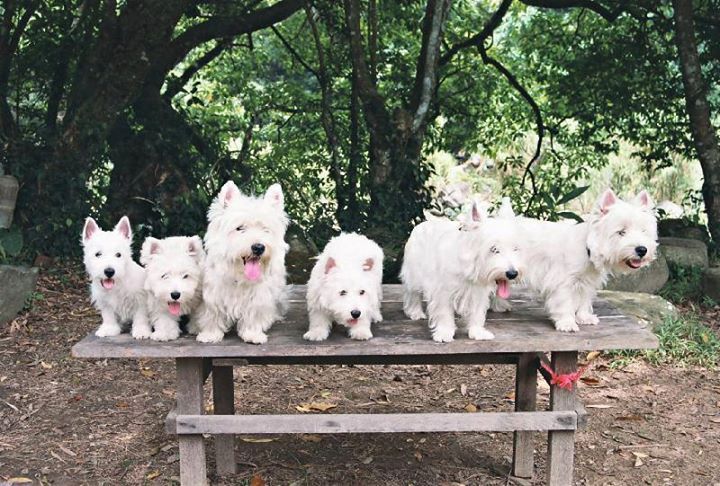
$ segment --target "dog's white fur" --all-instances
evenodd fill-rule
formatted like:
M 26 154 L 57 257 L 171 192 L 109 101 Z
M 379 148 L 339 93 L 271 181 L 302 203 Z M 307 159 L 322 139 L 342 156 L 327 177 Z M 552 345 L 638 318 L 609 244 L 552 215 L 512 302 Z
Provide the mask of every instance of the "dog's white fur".
M 102 315 L 102 323 L 95 333 L 99 337 L 115 336 L 121 334 L 123 324 L 132 321 L 131 335 L 137 339 L 145 339 L 150 337 L 152 330 L 149 323 L 146 307 L 146 297 L 144 289 L 145 270 L 132 259 L 132 233 L 129 219 L 124 215 L 112 231 L 103 231 L 91 216 L 86 219 L 82 234 L 82 242 L 85 266 L 90 282 L 91 302 Z M 106 271 L 113 271 L 112 278 L 107 277 Z
M 499 285 L 506 289 L 508 285 L 507 272 L 516 272 L 514 278 L 524 270 L 514 223 L 514 215 L 488 219 L 484 209 L 474 202 L 465 223 L 438 220 L 421 223 L 413 230 L 405 247 L 404 259 L 401 274 L 404 292 L 404 311 L 409 318 L 414 320 L 426 318 L 422 306 L 422 297 L 427 298 L 430 327 L 434 341 L 449 342 L 453 340 L 456 328 L 455 321 L 455 311 L 463 318 L 470 338 L 480 340 L 493 339 L 494 335 L 484 327 L 490 295 Z
M 180 335 L 179 323 L 182 315 L 191 315 L 197 308 L 201 301 L 202 293 L 202 267 L 204 263 L 205 254 L 202 241 L 199 236 L 186 237 L 178 236 L 160 240 L 149 236 L 143 243 L 140 260 L 146 269 L 145 289 L 147 293 L 147 305 L 149 317 L 153 327 L 152 340 L 165 341 L 177 339 Z
M 288 225 L 288 218 L 284 211 L 283 193 L 278 183 L 270 186 L 264 196 L 259 198 L 243 195 L 233 182 L 228 181 L 210 206 L 208 213 L 209 224 L 205 238 L 206 257 L 204 271 L 203 300 L 196 322 L 199 330 L 197 340 L 203 342 L 220 342 L 227 331 L 236 323 L 238 335 L 245 342 L 260 344 L 267 342 L 266 333 L 274 322 L 281 318 L 285 308 L 285 291 L 286 273 L 284 261 L 288 247 L 284 240 L 284 235 Z M 254 257 L 252 245 L 262 244 L 265 249 L 259 258 Z
M 545 298 L 545 306 L 558 331 L 569 332 L 579 331 L 578 324 L 598 324 L 599 320 L 593 311 L 592 300 L 611 274 L 632 272 L 655 260 L 657 247 L 657 225 L 651 198 L 646 191 L 642 191 L 629 202 L 622 201 L 609 188 L 601 196 L 592 215 L 583 224 L 569 221 L 549 222 L 526 218 L 518 218 L 520 234 L 527 265 L 522 281 Z M 508 310 L 510 305 L 499 300 L 494 310 Z M 635 250 L 645 246 L 647 253 L 641 257 Z
M 327 339 L 331 331 L 333 321 L 348 328 L 348 334 L 352 339 L 365 340 L 372 338 L 371 326 L 372 322 L 382 322 L 382 317 L 380 308 L 382 296 L 383 252 L 380 246 L 363 235 L 348 233 L 335 237 L 327 244 L 313 268 L 308 282 L 307 301 L 309 320 L 309 329 L 303 336 L 305 340 L 320 341 Z M 350 312 L 361 313 L 355 318 Z

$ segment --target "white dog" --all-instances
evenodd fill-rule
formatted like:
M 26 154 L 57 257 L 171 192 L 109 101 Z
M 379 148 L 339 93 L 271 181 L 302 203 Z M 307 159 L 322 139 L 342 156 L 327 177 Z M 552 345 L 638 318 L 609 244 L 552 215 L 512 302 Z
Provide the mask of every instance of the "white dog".
M 161 240 L 151 237 L 147 237 L 142 247 L 140 260 L 146 269 L 145 288 L 147 292 L 147 306 L 153 329 L 151 339 L 160 341 L 176 340 L 180 335 L 179 323 L 182 316 L 192 314 L 201 302 L 202 292 L 202 267 L 205 255 L 202 242 L 199 236 L 190 237 L 171 237 Z
M 204 271 L 203 303 L 198 314 L 198 342 L 219 342 L 235 323 L 239 337 L 246 342 L 260 344 L 267 342 L 266 333 L 274 322 L 282 317 L 284 310 L 286 272 L 284 261 L 288 247 L 283 238 L 288 225 L 288 218 L 284 211 L 283 193 L 279 184 L 272 185 L 261 199 L 243 195 L 233 182 L 228 181 L 213 202 L 208 212 L 209 225 L 205 237 L 205 247 L 207 254 Z
M 131 226 L 127 217 L 123 216 L 112 231 L 102 231 L 93 218 L 87 217 L 82 234 L 82 243 L 86 270 L 90 279 L 91 300 L 102 316 L 102 323 L 95 334 L 100 337 L 115 336 L 121 333 L 123 325 L 132 321 L 131 335 L 137 339 L 150 338 L 152 330 L 148 321 L 146 306 L 146 297 L 144 289 L 145 269 L 133 261 L 131 248 L 132 238 Z
M 558 331 L 569 332 L 579 331 L 578 324 L 598 324 L 598 317 L 593 313 L 592 300 L 611 274 L 632 272 L 652 262 L 656 256 L 657 242 L 657 225 L 650 196 L 643 190 L 629 203 L 621 200 L 609 189 L 601 195 L 594 212 L 583 224 L 569 221 L 555 222 L 542 221 L 526 218 L 519 218 L 519 228 L 527 264 L 523 282 L 545 298 L 545 306 Z M 505 311 L 508 305 L 500 303 Z
M 484 327 L 490 295 L 493 291 L 506 299 L 509 295 L 510 281 L 516 279 L 522 272 L 523 268 L 518 238 L 515 231 L 514 216 L 488 218 L 485 211 L 474 202 L 466 223 L 439 220 L 422 222 L 412 232 L 406 245 L 401 275 L 404 291 L 404 311 L 409 318 L 414 320 L 426 318 L 422 308 L 422 296 L 428 300 L 429 323 L 434 341 L 449 342 L 453 340 L 456 328 L 455 321 L 455 311 L 464 319 L 470 338 L 480 340 L 493 339 L 494 335 Z
M 382 322 L 380 307 L 382 295 L 383 251 L 375 242 L 359 234 L 349 233 L 334 237 L 326 246 L 312 270 L 307 289 L 307 301 L 309 317 L 309 329 L 303 336 L 305 340 L 320 341 L 328 338 L 333 322 L 347 327 L 349 336 L 353 339 L 364 340 L 372 338 L 371 322 Z

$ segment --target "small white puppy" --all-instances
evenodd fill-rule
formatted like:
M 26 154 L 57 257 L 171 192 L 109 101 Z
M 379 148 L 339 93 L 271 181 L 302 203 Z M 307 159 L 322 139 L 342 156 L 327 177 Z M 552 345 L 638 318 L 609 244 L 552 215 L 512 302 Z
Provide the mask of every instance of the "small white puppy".
M 180 335 L 180 321 L 182 316 L 192 314 L 201 302 L 202 292 L 202 270 L 205 254 L 200 236 L 184 237 L 166 237 L 161 240 L 151 237 L 147 237 L 142 247 L 140 260 L 146 269 L 145 288 L 147 292 L 149 318 L 154 329 L 150 339 L 160 341 L 176 340 Z
M 506 299 L 510 292 L 510 281 L 516 279 L 523 271 L 519 240 L 515 231 L 514 215 L 490 219 L 477 203 L 473 203 L 465 223 L 442 220 L 426 221 L 417 226 L 412 232 L 406 245 L 401 273 L 404 293 L 404 312 L 411 320 L 425 319 L 422 304 L 422 297 L 427 298 L 430 327 L 434 341 L 449 342 L 453 340 L 456 328 L 455 321 L 455 311 L 463 318 L 470 338 L 480 340 L 494 339 L 494 335 L 484 327 L 491 293 L 495 292 Z
M 372 338 L 371 326 L 372 322 L 382 322 L 382 317 L 380 309 L 382 296 L 383 252 L 379 245 L 363 235 L 348 233 L 333 238 L 325 247 L 312 270 L 307 289 L 307 302 L 309 318 L 309 330 L 303 335 L 304 339 L 312 341 L 321 341 L 327 339 L 331 331 L 333 321 L 348 328 L 348 334 L 352 339 L 365 340 Z
M 100 337 L 116 336 L 122 332 L 122 326 L 132 320 L 131 335 L 137 339 L 145 339 L 150 337 L 152 331 L 148 319 L 146 307 L 146 297 L 144 289 L 145 270 L 132 260 L 132 233 L 129 219 L 124 215 L 112 231 L 102 231 L 92 217 L 87 217 L 82 234 L 82 242 L 85 267 L 90 280 L 91 301 L 101 314 L 102 323 L 95 334 Z

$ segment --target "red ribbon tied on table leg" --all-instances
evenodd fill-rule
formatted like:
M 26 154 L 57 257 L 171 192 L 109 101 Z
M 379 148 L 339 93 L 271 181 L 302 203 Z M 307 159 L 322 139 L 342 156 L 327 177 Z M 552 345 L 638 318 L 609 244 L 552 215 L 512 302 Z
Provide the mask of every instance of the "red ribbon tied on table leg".
M 573 387 L 585 370 L 584 367 L 577 370 L 576 372 L 564 374 L 558 374 L 549 366 L 541 360 L 540 363 L 543 369 L 549 373 L 551 377 L 551 384 L 556 385 L 561 388 L 572 392 Z

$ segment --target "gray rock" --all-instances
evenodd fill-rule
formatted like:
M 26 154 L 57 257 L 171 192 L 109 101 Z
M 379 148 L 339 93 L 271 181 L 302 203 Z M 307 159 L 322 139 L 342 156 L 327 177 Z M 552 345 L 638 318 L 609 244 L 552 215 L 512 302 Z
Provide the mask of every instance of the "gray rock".
M 676 316 L 678 312 L 674 305 L 659 296 L 646 293 L 612 291 L 604 290 L 599 292 L 599 297 L 605 299 L 615 306 L 624 314 L 636 317 L 642 322 L 649 323 L 654 327 L 658 326 L 669 316 Z
M 660 250 L 669 264 L 673 264 L 685 266 L 695 266 L 705 268 L 709 267 L 709 262 L 706 243 L 694 239 L 671 237 L 661 237 L 659 240 Z
M 702 290 L 705 295 L 706 296 L 712 299 L 716 302 L 720 302 L 720 267 L 712 267 L 704 270 L 702 277 Z
M 611 277 L 606 285 L 606 289 L 614 291 L 639 292 L 652 294 L 660 290 L 667 281 L 669 277 L 669 271 L 667 263 L 662 253 L 659 253 L 655 261 L 651 264 L 639 270 L 632 273 Z
M 285 262 L 287 270 L 288 283 L 299 284 L 303 284 L 307 283 L 311 270 L 315 263 L 315 258 L 318 253 L 317 249 L 313 243 L 306 239 L 300 230 L 291 227 L 288 232 L 286 237 L 289 247 Z
M 38 269 L 34 268 L 2 265 L 0 265 L 0 326 L 12 320 L 24 307 L 27 300 L 35 289 L 38 276 Z
M 666 219 L 658 220 L 658 233 L 660 237 L 674 237 L 694 239 L 701 241 L 708 244 L 710 240 L 708 231 L 706 226 L 690 222 L 684 219 L 678 218 L 670 218 Z

